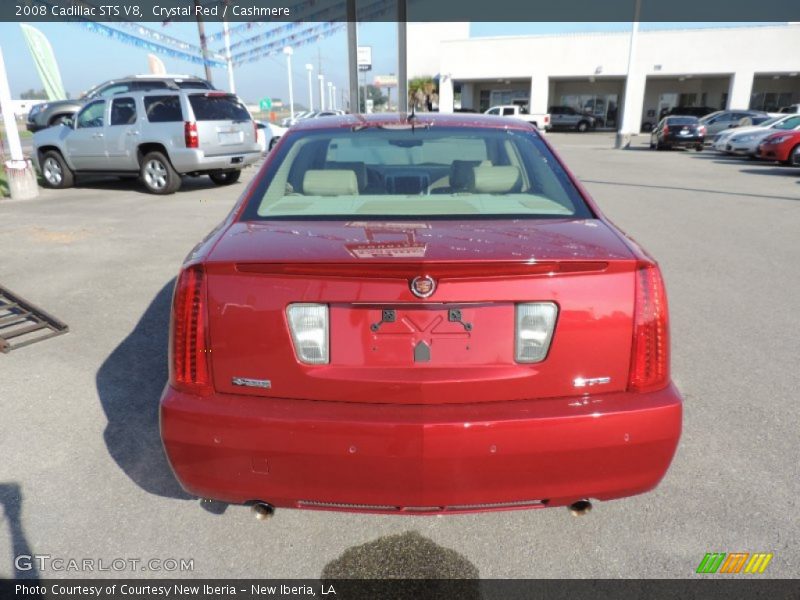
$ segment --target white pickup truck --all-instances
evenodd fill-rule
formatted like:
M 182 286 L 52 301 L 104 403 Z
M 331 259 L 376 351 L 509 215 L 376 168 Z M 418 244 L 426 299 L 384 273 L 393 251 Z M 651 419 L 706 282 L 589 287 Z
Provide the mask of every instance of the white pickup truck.
M 541 131 L 546 131 L 551 128 L 550 113 L 542 113 L 530 114 L 525 106 L 515 105 L 501 105 L 499 106 L 494 106 L 487 110 L 484 114 L 491 115 L 495 115 L 512 117 L 524 120 L 533 124 Z

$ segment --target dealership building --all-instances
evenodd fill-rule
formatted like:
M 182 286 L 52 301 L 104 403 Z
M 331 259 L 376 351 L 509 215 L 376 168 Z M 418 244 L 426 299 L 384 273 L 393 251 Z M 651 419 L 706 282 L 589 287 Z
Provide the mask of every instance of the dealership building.
M 446 112 L 465 108 L 482 112 L 497 104 L 527 104 L 532 113 L 546 113 L 553 106 L 570 106 L 581 112 L 594 114 L 608 128 L 617 128 L 626 93 L 643 124 L 656 122 L 664 109 L 686 106 L 705 106 L 717 109 L 758 109 L 773 111 L 783 106 L 800 103 L 800 23 L 699 29 L 639 30 L 633 62 L 628 75 L 631 32 L 580 33 L 469 38 L 469 23 L 418 23 L 409 27 L 409 76 L 433 75 L 439 78 L 439 111 Z

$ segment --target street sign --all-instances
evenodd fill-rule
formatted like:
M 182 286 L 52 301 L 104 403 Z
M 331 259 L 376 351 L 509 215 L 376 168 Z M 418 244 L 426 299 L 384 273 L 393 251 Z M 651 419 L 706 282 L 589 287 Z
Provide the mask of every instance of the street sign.
M 397 87 L 398 83 L 398 79 L 396 75 L 375 75 L 374 78 L 373 85 L 380 88 L 385 87 Z
M 272 99 L 267 97 L 260 100 L 259 105 L 259 107 L 262 112 L 266 112 L 270 110 L 272 107 Z
M 357 46 L 357 63 L 359 71 L 370 71 L 372 68 L 372 46 Z

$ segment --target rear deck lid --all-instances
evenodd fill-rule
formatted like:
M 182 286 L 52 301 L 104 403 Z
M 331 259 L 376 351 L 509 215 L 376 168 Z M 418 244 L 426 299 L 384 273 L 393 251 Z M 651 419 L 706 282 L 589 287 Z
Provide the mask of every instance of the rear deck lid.
M 228 393 L 317 400 L 417 404 L 475 402 L 581 395 L 583 380 L 603 380 L 599 392 L 624 390 L 630 361 L 635 261 L 616 233 L 599 220 L 515 221 L 338 222 L 287 222 L 237 223 L 221 238 L 206 264 L 209 276 L 209 307 L 212 367 L 215 389 Z M 527 365 L 515 359 L 515 326 L 518 305 L 533 302 L 554 303 L 558 312 L 548 355 L 541 361 Z M 298 358 L 289 325 L 288 306 L 300 303 L 326 305 L 328 313 L 329 356 L 324 364 L 305 364 Z M 409 283 L 417 276 L 428 275 L 436 282 L 436 291 L 426 298 L 414 294 Z

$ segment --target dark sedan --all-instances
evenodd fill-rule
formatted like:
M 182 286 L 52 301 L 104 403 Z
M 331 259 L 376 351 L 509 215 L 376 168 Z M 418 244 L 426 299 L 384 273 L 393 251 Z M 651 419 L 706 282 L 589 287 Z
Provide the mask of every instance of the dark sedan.
M 691 116 L 669 116 L 662 119 L 651 133 L 649 148 L 659 150 L 677 147 L 695 148 L 698 152 L 703 150 L 706 132 L 706 128 L 699 122 L 698 118 Z

